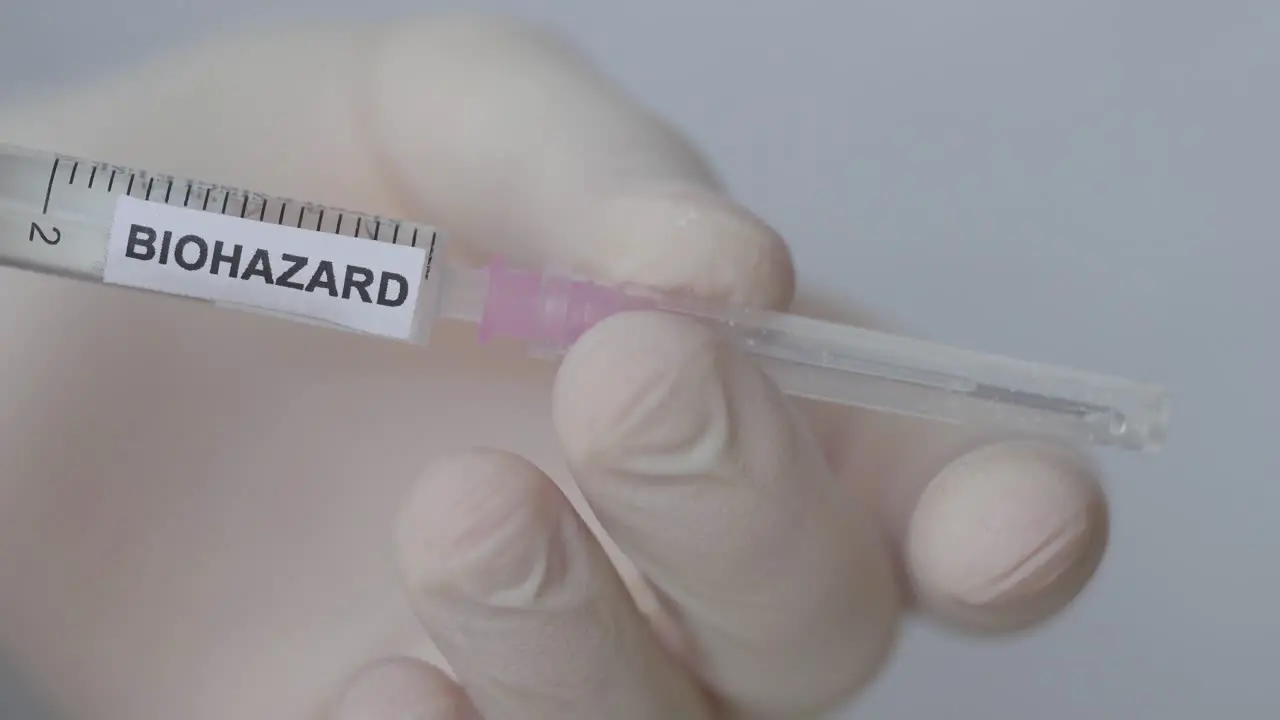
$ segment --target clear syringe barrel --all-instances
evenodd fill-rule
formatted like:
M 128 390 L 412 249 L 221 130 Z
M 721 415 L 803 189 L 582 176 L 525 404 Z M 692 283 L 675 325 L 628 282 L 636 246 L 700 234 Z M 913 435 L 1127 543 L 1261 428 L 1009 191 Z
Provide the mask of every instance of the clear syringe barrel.
M 947 347 L 918 340 L 776 312 L 717 305 L 635 289 L 613 288 L 557 273 L 510 267 L 497 258 L 484 268 L 461 264 L 444 251 L 444 237 L 430 226 L 310 203 L 228 186 L 48 152 L 0 145 L 0 264 L 102 284 L 110 234 L 124 199 L 220 217 L 230 234 L 259 235 L 265 226 L 330 247 L 336 237 L 350 243 L 380 242 L 411 247 L 425 260 L 412 329 L 397 339 L 426 343 L 436 318 L 443 317 L 474 324 L 481 341 L 501 339 L 523 343 L 535 355 L 557 357 L 594 324 L 621 311 L 645 309 L 674 313 L 701 320 L 749 353 L 790 395 L 953 423 L 971 423 L 1025 434 L 1137 450 L 1156 450 L 1163 444 L 1168 420 L 1167 397 L 1161 388 L 1116 378 Z M 361 332 L 338 322 L 255 307 L 251 301 L 232 302 L 223 297 L 218 304 Z M 199 293 L 168 292 L 193 297 Z
M 477 324 L 480 338 L 520 341 L 537 354 L 553 356 L 562 353 L 586 330 L 609 315 L 631 310 L 660 310 L 704 321 L 758 360 L 763 369 L 790 395 L 953 423 L 972 423 L 1040 436 L 1140 450 L 1155 450 L 1163 441 L 1168 412 L 1166 394 L 1159 388 L 1112 377 L 953 348 L 891 334 L 765 310 L 719 306 L 691 299 L 620 290 L 581 279 L 510 267 L 498 259 L 482 270 L 449 266 L 439 304 L 441 315 Z

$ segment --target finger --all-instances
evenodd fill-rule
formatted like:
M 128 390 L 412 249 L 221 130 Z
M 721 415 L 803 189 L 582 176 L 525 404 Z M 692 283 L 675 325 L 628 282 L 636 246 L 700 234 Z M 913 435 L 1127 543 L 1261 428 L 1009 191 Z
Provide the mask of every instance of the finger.
M 1102 560 L 1109 532 L 1107 506 L 1098 468 L 1079 450 L 1050 442 L 1015 439 L 975 428 L 824 407 L 813 413 L 822 418 L 824 448 L 838 474 L 861 489 L 875 505 L 899 557 L 901 573 L 917 608 L 965 632 L 991 633 L 1024 629 L 1053 617 L 1082 592 Z M 869 318 L 851 318 L 809 301 L 803 311 L 831 320 L 869 324 Z
M 416 612 L 485 720 L 560 720 L 608 718 L 612 720 L 709 719 L 704 698 L 690 676 L 669 657 L 636 608 L 600 546 L 550 479 L 530 463 L 506 453 L 474 450 L 442 460 L 430 468 L 406 507 L 399 529 L 400 563 Z
M 388 164 L 420 200 L 425 216 L 446 215 L 457 235 L 527 260 L 551 259 L 605 281 L 639 283 L 662 289 L 676 288 L 753 303 L 784 304 L 791 296 L 793 280 L 785 245 L 763 222 L 717 192 L 715 176 L 685 138 L 622 92 L 580 57 L 547 35 L 485 23 L 436 27 L 436 32 L 403 31 L 389 39 L 376 86 L 379 108 L 375 135 L 383 144 Z M 433 88 L 442 91 L 407 93 L 406 88 Z
M 499 21 L 431 18 L 389 26 L 314 28 L 223 38 L 183 53 L 157 56 L 123 74 L 40 102 L 0 120 L 7 141 L 111 160 L 372 212 L 411 217 L 439 226 L 455 239 L 529 263 L 552 262 L 608 282 L 633 282 L 779 306 L 790 299 L 794 278 L 784 244 L 765 223 L 719 194 L 712 171 L 684 138 L 592 69 L 588 62 L 547 35 Z M 743 277 L 752 277 L 750 297 L 741 297 Z
M 966 630 L 986 632 L 1020 630 L 1047 619 L 1066 607 L 1082 590 L 1099 565 L 1106 545 L 1108 524 L 1106 504 L 1094 469 L 1069 449 L 1041 443 L 1007 442 L 982 446 L 949 463 L 923 490 L 908 523 L 905 550 L 908 570 L 921 605 L 930 612 Z
M 391 658 L 374 663 L 355 674 L 340 694 L 329 716 L 329 720 L 482 720 L 462 689 L 437 668 L 419 660 L 408 658 Z
M 859 505 L 849 486 L 835 482 L 813 438 L 786 398 L 753 364 L 692 321 L 656 314 L 619 315 L 591 329 L 563 361 L 554 391 L 554 419 L 576 479 L 605 529 L 656 588 L 689 635 L 693 668 L 734 711 L 747 716 L 788 717 L 823 711 L 866 683 L 882 664 L 895 633 L 897 597 L 888 557 L 867 508 Z

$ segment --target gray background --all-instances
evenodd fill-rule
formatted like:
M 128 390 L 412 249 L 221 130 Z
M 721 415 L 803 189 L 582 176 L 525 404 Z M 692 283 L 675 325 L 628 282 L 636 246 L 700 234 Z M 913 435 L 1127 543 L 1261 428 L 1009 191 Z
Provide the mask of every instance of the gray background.
M 913 627 L 891 670 L 849 717 L 1013 719 L 1276 717 L 1280 595 L 1277 463 L 1280 286 L 1275 284 L 1280 181 L 1280 2 L 941 0 L 894 1 L 548 0 L 445 4 L 390 0 L 225 0 L 215 3 L 174 0 L 11 0 L 0 13 L 0 102 L 38 86 L 77 77 L 227 24 L 257 23 L 292 13 L 393 13 L 422 7 L 499 7 L 562 28 L 593 52 L 605 67 L 704 144 L 743 200 L 782 230 L 793 244 L 804 284 L 884 308 L 905 325 L 943 341 L 1159 381 L 1173 388 L 1176 405 L 1171 446 L 1157 457 L 1103 456 L 1111 476 L 1115 528 L 1110 554 L 1093 589 L 1064 618 L 1025 638 L 975 644 L 926 627 Z

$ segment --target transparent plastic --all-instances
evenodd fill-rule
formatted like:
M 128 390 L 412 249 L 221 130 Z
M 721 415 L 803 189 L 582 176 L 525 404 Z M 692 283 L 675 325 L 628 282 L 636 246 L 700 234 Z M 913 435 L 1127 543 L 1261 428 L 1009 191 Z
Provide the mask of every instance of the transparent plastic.
M 524 343 L 535 356 L 556 357 L 598 321 L 623 310 L 650 309 L 683 315 L 707 324 L 754 356 L 785 392 L 795 396 L 954 423 L 974 423 L 1017 433 L 1143 451 L 1157 451 L 1165 441 L 1169 403 L 1163 388 L 1118 378 L 947 347 L 923 341 L 781 313 L 715 305 L 685 297 L 665 296 L 637 288 L 611 288 L 567 275 L 507 266 L 499 257 L 485 267 L 470 267 L 444 254 L 444 237 L 431 226 L 272 196 L 268 194 L 50 152 L 0 145 L 0 264 L 102 284 L 108 237 L 117 198 L 122 195 L 257 221 L 350 236 L 354 240 L 422 246 L 430 258 L 418 302 L 414 342 L 427 343 L 435 321 L 441 317 L 474 324 L 482 341 L 502 339 Z

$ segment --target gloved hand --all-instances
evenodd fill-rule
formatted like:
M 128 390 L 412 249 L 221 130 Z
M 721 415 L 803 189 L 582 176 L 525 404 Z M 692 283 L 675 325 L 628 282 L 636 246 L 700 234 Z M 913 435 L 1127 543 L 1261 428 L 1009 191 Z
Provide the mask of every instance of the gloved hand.
M 464 331 L 440 329 L 427 351 L 190 304 L 6 273 L 0 382 L 6 430 L 0 444 L 0 641 L 13 662 L 73 720 L 310 720 L 487 720 L 811 718 L 857 695 L 887 659 L 904 613 L 916 611 L 982 633 L 1026 628 L 1063 608 L 1097 567 L 1106 538 L 1106 507 L 1092 465 L 1071 450 L 794 401 L 781 395 L 752 364 L 686 320 L 640 313 L 615 316 L 590 331 L 556 367 L 475 345 Z M 387 27 L 291 29 L 221 41 L 148 61 L 124 74 L 11 111 L 0 122 L 3 140 L 436 224 L 466 246 L 591 275 L 796 312 L 787 246 L 766 224 L 723 195 L 711 170 L 682 137 L 549 37 L 494 21 L 434 20 Z

